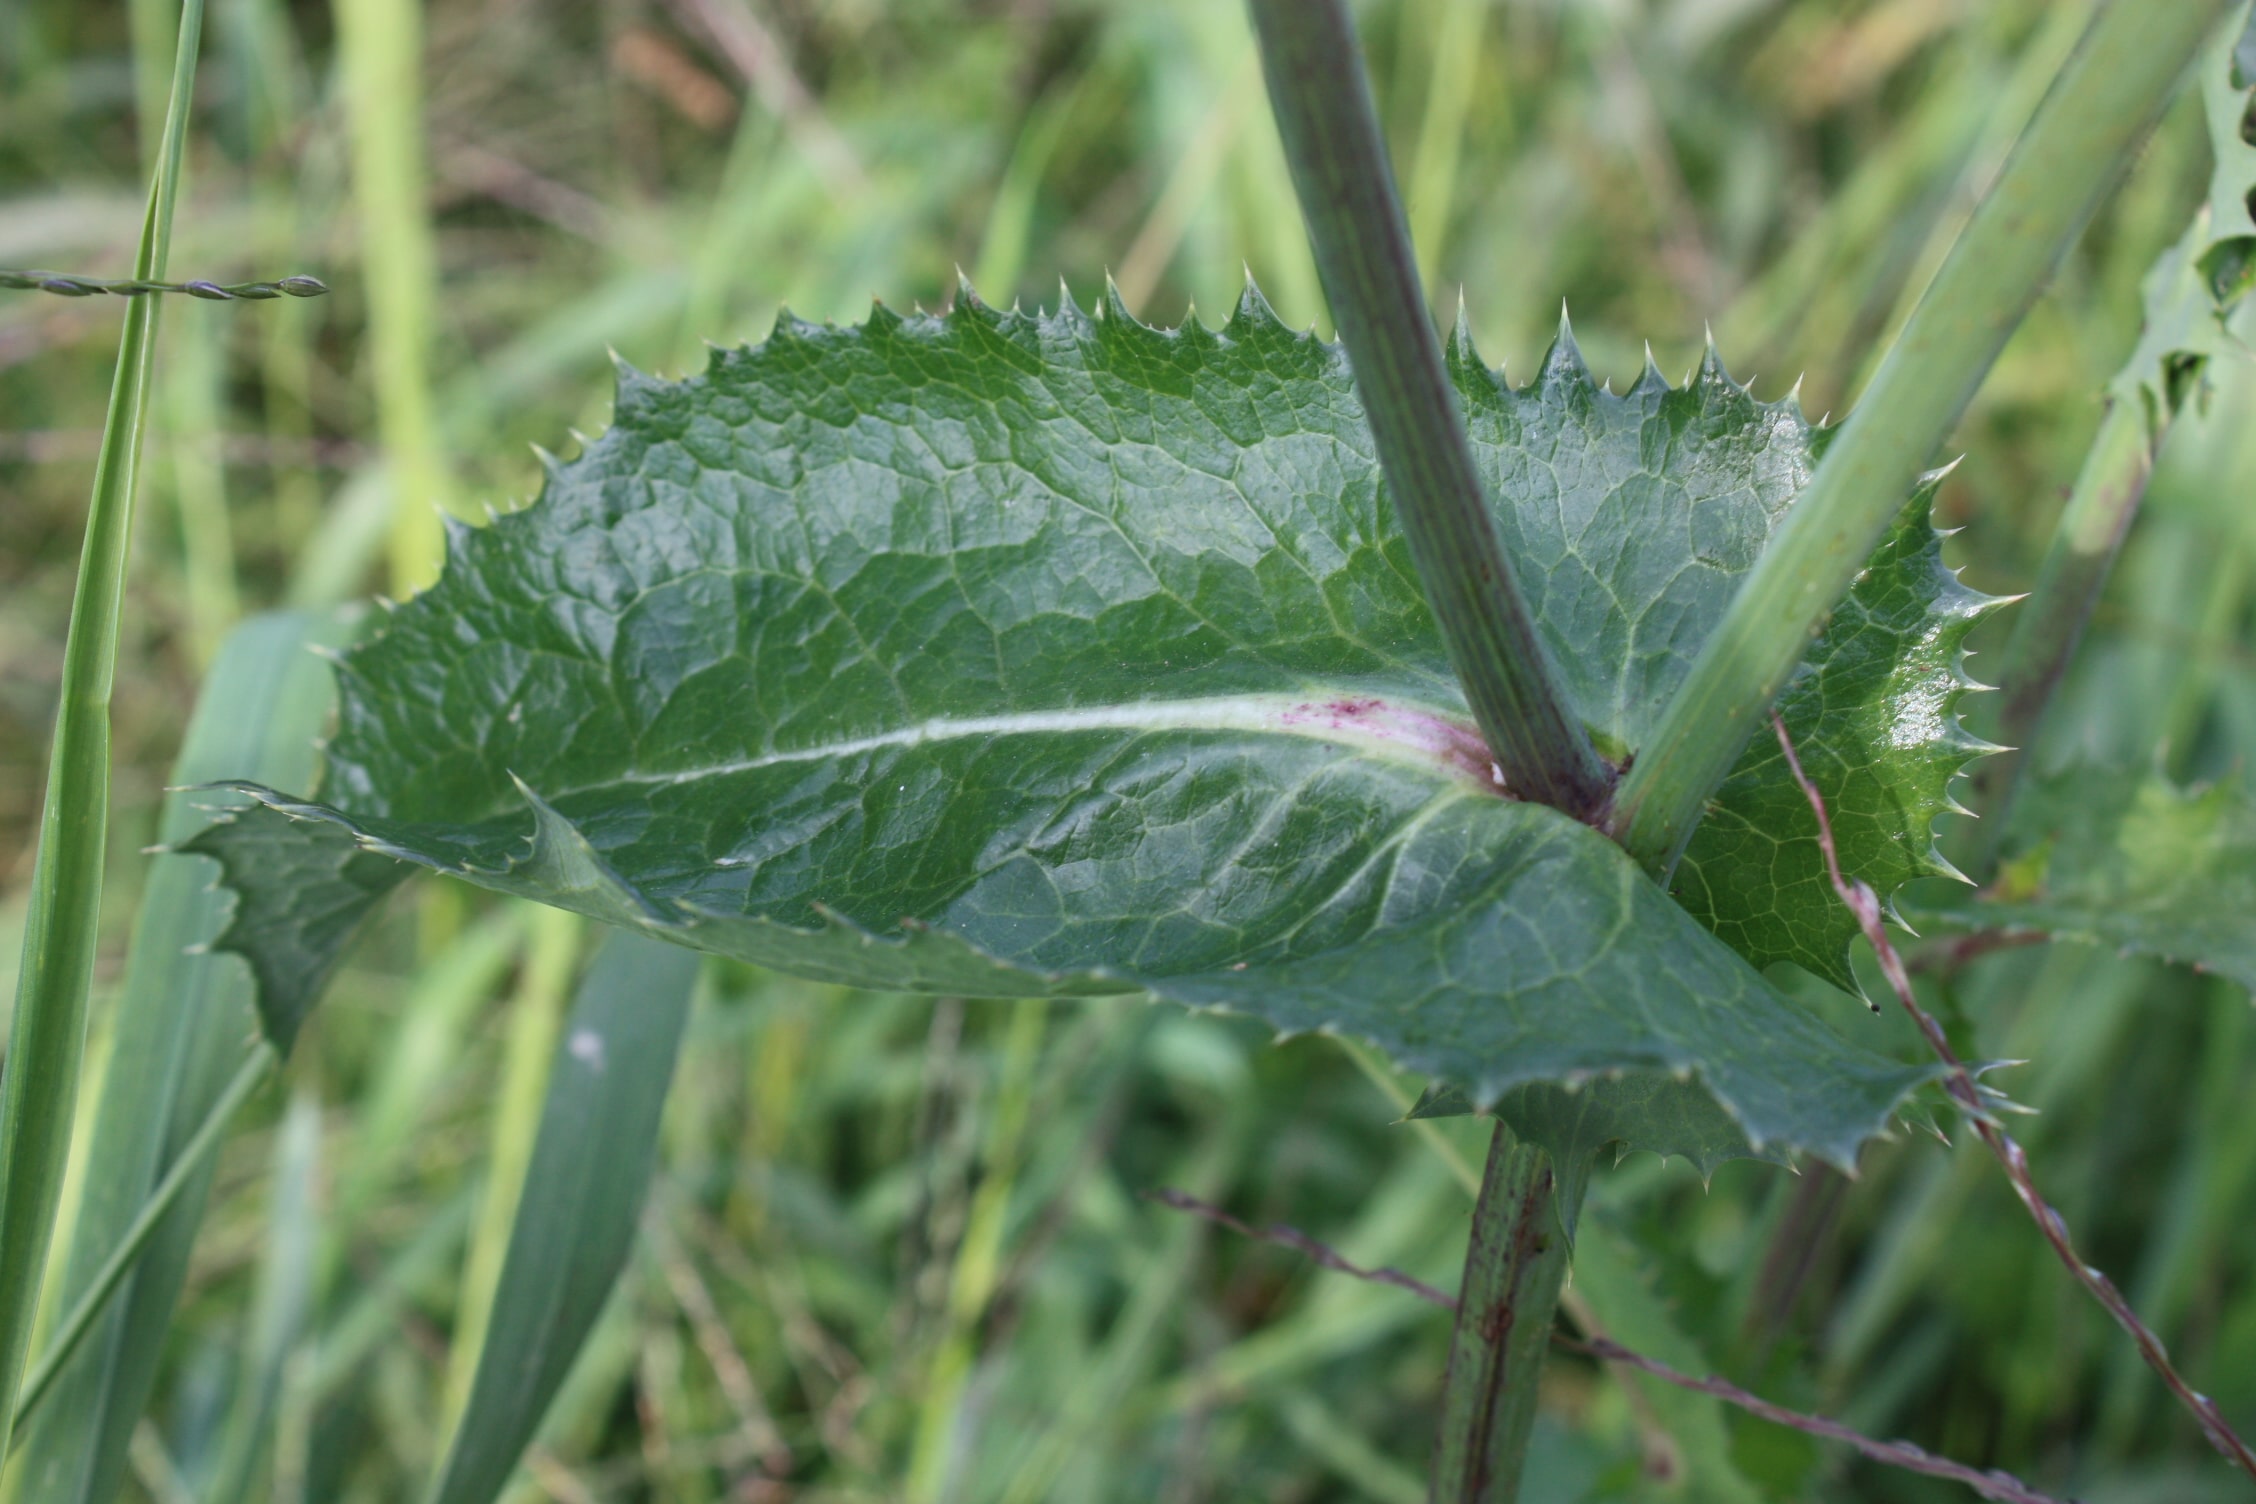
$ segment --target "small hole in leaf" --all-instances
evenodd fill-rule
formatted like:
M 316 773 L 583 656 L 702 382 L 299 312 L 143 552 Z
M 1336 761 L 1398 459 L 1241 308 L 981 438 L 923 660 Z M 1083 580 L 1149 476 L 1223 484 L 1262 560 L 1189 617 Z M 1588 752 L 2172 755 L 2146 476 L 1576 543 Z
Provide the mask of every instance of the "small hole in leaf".
M 2183 408 L 2187 398 L 2198 389 L 2205 363 L 2204 357 L 2180 353 L 2171 356 L 2164 362 L 2163 373 L 2165 393 L 2170 409 L 2174 412 Z

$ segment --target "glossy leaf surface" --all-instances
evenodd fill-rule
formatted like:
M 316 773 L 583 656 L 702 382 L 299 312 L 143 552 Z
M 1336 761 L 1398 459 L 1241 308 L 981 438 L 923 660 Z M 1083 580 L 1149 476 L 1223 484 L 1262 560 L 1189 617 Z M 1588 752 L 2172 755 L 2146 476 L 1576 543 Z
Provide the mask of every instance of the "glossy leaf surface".
M 860 330 L 792 324 L 683 384 L 625 375 L 614 430 L 553 476 L 541 505 L 453 539 L 447 576 L 346 659 L 325 806 L 283 799 L 200 840 L 251 896 L 230 946 L 316 932 L 356 849 L 392 855 L 771 967 L 852 983 L 991 995 L 1135 990 L 1361 1037 L 1487 1102 L 1518 1086 L 1625 1075 L 1694 1078 L 1754 1146 L 1800 1146 L 1844 1160 L 1922 1073 L 1850 1048 L 1699 927 L 1598 833 L 1498 788 L 1411 572 L 1338 351 L 1283 328 L 1252 295 L 1223 330 L 1152 331 L 1124 314 L 999 315 L 964 298 L 945 320 L 878 313 Z M 1589 724 L 1630 751 L 1806 472 L 1818 438 L 1789 407 L 1757 404 L 1712 365 L 1682 391 L 1652 376 L 1621 397 L 1597 389 L 1565 341 L 1526 392 L 1488 376 L 1460 339 L 1455 371 L 1533 602 Z M 1864 717 L 1810 730 L 1849 767 L 1918 767 L 1963 754 L 1948 723 L 1875 724 L 1886 695 L 1852 692 Z M 1930 794 L 1913 778 L 1845 820 L 1857 840 L 1924 852 Z M 1667 1123 L 1632 1114 L 1627 1141 L 1695 1153 Z M 1932 712 L 1958 682 L 1913 662 Z M 276 966 L 276 1017 L 297 1016 Z

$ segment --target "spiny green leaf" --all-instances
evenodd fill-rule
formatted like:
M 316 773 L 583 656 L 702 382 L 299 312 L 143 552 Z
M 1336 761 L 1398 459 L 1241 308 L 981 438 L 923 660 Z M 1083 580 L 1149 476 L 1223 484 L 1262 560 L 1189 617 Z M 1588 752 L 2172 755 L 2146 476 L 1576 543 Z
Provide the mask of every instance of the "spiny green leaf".
M 1122 310 L 999 315 L 966 297 L 946 319 L 877 314 L 851 331 L 785 321 L 760 348 L 716 354 L 703 378 L 671 384 L 624 372 L 613 431 L 552 477 L 541 505 L 452 538 L 447 575 L 344 661 L 326 807 L 264 794 L 273 812 L 216 829 L 200 843 L 241 886 L 273 892 L 371 849 L 763 965 L 846 982 L 992 995 L 1136 990 L 1357 1036 L 1488 1101 L 1519 1085 L 1636 1076 L 1694 1077 L 1752 1146 L 1803 1147 L 1843 1162 L 1922 1074 L 1848 1047 L 1700 929 L 1597 832 L 1505 794 L 1463 707 L 1386 502 L 1342 356 L 1281 326 L 1251 291 L 1225 329 L 1150 330 Z M 1527 393 L 1489 376 L 1459 339 L 1455 371 L 1538 612 L 1589 722 L 1631 748 L 1803 478 L 1818 439 L 1788 405 L 1759 405 L 1714 366 L 1681 392 L 1652 377 L 1620 397 L 1595 388 L 1565 340 Z M 1703 1153 L 1667 1122 L 1641 1118 L 1621 1130 L 1642 1148 Z M 1917 789 L 1874 814 L 1911 812 L 1926 839 Z M 307 907 L 293 890 L 265 909 L 287 919 Z
M 1450 353 L 1478 455 L 1497 485 L 1506 537 L 1543 630 L 1586 720 L 1605 742 L 1633 751 L 1641 745 L 1746 571 L 1813 471 L 1832 431 L 1809 425 L 1793 398 L 1764 404 L 1728 377 L 1713 346 L 1683 388 L 1671 388 L 1653 364 L 1618 398 L 1594 385 L 1564 325 L 1535 382 L 1517 392 L 1479 362 L 1461 322 Z M 1778 703 L 1799 748 L 1826 795 L 1844 864 L 1886 897 L 1915 877 L 1953 873 L 1934 845 L 1933 822 L 1956 806 L 1948 786 L 1969 760 L 1992 748 L 1959 727 L 1956 703 L 1974 685 L 1959 668 L 1962 643 L 1976 618 L 2001 602 L 1968 589 L 1946 568 L 1929 518 L 1937 476 L 1928 476 Z M 1678 869 L 1672 889 L 1680 902 L 1757 967 L 1790 960 L 1843 987 L 1852 986 L 1846 958 L 1857 924 L 1831 891 L 1807 806 L 1771 738 L 1756 738 L 1714 800 Z
M 332 831 L 272 819 L 263 804 L 219 812 L 204 829 L 174 848 L 180 853 L 210 857 L 221 863 L 223 881 L 236 897 L 226 926 L 208 948 L 240 954 L 251 966 L 260 1029 L 284 1058 L 333 972 L 348 938 L 374 905 L 407 875 L 395 860 L 334 839 Z M 243 881 L 234 860 L 239 846 L 228 838 L 239 822 L 248 820 L 259 839 L 261 881 Z
M 1721 1162 L 1749 1155 L 1745 1135 L 1699 1083 L 1663 1075 L 1643 1074 L 1593 1081 L 1574 1087 L 1542 1083 L 1521 1087 L 1502 1096 L 1490 1110 L 1522 1138 L 1545 1144 L 1564 1173 L 1590 1164 L 1608 1145 L 1622 1151 L 1664 1140 L 1707 1178 Z M 1427 1089 L 1405 1117 L 1410 1120 L 1467 1116 L 1476 1111 L 1470 1099 L 1456 1087 L 1436 1083 Z
M 2210 970 L 2256 990 L 2256 807 L 2239 776 L 2198 789 L 2181 789 L 2162 776 L 2078 763 L 2026 782 L 2015 808 L 2008 856 L 1990 890 L 1949 903 L 1918 907 L 1920 921 L 1980 931 L 2036 932 L 2098 944 Z
M 1997 749 L 1961 728 L 1956 705 L 1975 685 L 1961 669 L 1964 638 L 1978 618 L 2005 602 L 1967 588 L 1944 564 L 1929 514 L 1936 477 L 1930 477 L 1830 622 L 1778 704 L 1802 762 L 1824 793 L 1843 868 L 1888 898 L 1916 877 L 1958 875 L 1935 847 L 1931 826 L 1942 813 L 1960 810 L 1949 786 L 1968 760 Z M 1855 989 L 1847 958 L 1858 925 L 1830 884 L 1808 800 L 1793 779 L 1775 737 L 1758 735 L 1718 793 L 1681 862 L 1673 888 L 1680 903 L 1757 966 L 1790 960 L 1845 989 Z
M 2202 390 L 2207 362 L 2220 355 L 2248 353 L 2227 330 L 2227 320 L 2256 282 L 2256 145 L 2248 138 L 2256 110 L 2256 78 L 2246 75 L 2236 53 L 2256 39 L 2256 8 L 2244 24 L 2208 52 L 2200 66 L 2200 87 L 2213 161 L 2209 198 L 2194 214 L 2182 238 L 2158 258 L 2141 282 L 2143 323 L 2138 344 L 2106 389 L 2112 403 L 2142 402 L 2150 433 L 2159 436 L 2189 396 Z
M 2220 301 L 2218 285 L 2201 272 L 2200 266 L 2231 243 L 2216 242 L 2210 231 L 2211 209 L 2198 209 L 2182 238 L 2159 257 L 2142 280 L 2143 319 L 2139 343 L 2107 387 L 2108 399 L 2116 403 L 2139 402 L 2151 435 L 2160 436 L 2190 397 L 2203 391 L 2208 361 L 2221 355 L 2245 352 L 2228 332 L 2225 321 L 2249 284 L 2245 276 L 2224 290 L 2228 295 Z M 2256 258 L 2256 237 L 2251 237 L 2244 253 Z

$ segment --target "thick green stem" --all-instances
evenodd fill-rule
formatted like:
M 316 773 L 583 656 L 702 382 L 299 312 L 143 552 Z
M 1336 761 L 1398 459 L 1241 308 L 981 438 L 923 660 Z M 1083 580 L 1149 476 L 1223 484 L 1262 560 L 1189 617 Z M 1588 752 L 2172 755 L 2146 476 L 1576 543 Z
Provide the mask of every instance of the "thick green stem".
M 2027 754 L 2095 608 L 2147 487 L 2159 435 L 2136 399 L 2111 401 L 2090 449 L 2004 655 L 1998 686 L 2002 693 L 1998 738 L 2009 749 L 1976 765 L 1977 808 L 1985 815 L 1989 858 L 1994 859 Z
M 1434 1504 L 1511 1504 L 1516 1501 L 1537 1406 L 1539 1382 L 1570 1253 L 1568 1240 L 1580 1197 L 1581 1176 L 1563 1182 L 1547 1151 L 1520 1141 L 1498 1121 L 1474 1218 L 1445 1381 L 1429 1496 Z
M 1343 0 L 1249 0 L 1273 108 L 1320 271 L 1414 564 L 1438 620 L 1451 660 L 1504 782 L 1514 793 L 1585 818 L 1597 812 L 1612 778 L 1563 694 L 1516 581 L 1476 469 L 1430 316 L 1352 25 Z
M 97 467 L 66 643 L 61 692 L 25 931 L 13 1032 L 0 1085 L 0 1457 L 5 1455 L 12 1430 L 13 1399 L 24 1365 L 69 1149 L 82 1058 L 108 833 L 111 698 L 150 369 L 160 303 L 141 296 L 128 304 Z M 203 16 L 203 0 L 186 0 L 182 6 L 168 111 L 134 270 L 137 278 L 163 278 Z
M 1606 826 L 1651 873 L 1666 877 L 1705 808 L 1829 614 L 1854 579 L 2062 255 L 2152 125 L 2231 0 L 2106 0 L 1818 469 L 1743 585 L 1618 792 Z

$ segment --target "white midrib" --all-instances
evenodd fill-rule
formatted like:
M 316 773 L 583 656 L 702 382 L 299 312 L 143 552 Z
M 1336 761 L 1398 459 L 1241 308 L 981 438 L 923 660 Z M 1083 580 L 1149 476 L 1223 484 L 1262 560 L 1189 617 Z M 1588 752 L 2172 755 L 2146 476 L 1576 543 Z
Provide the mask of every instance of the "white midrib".
M 1500 779 L 1475 731 L 1461 721 L 1425 707 L 1384 701 L 1365 695 L 1237 696 L 1148 701 L 980 716 L 930 718 L 879 733 L 770 751 L 748 758 L 662 773 L 633 774 L 620 781 L 648 784 L 677 784 L 780 765 L 819 762 L 954 740 L 1073 734 L 1097 731 L 1166 732 L 1246 732 L 1320 740 L 1392 761 L 1416 766 L 1438 777 L 1485 793 L 1500 793 Z

